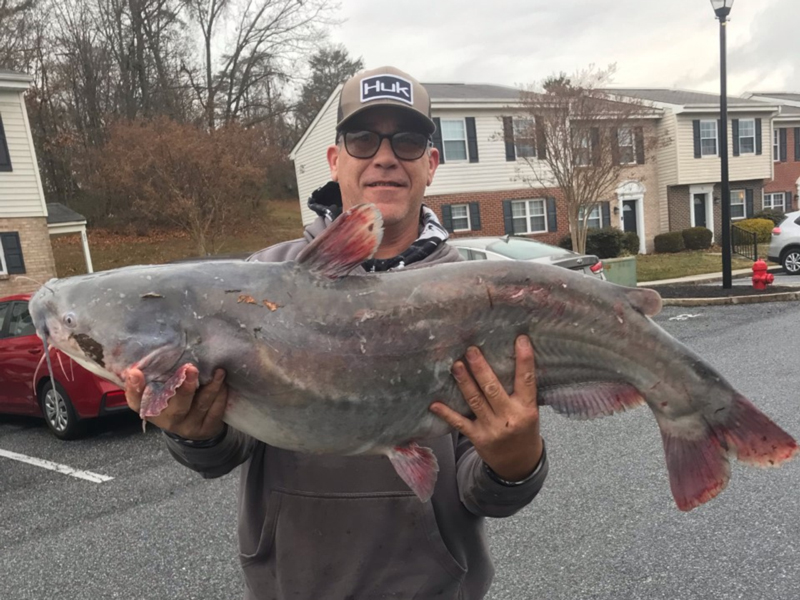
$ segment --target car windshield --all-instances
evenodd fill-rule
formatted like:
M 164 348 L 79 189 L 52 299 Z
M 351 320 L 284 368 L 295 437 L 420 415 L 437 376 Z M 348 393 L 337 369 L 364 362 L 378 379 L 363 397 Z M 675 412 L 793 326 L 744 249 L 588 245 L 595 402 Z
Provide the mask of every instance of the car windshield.
M 549 257 L 562 257 L 570 255 L 570 251 L 554 246 L 549 245 L 526 239 L 512 238 L 504 238 L 487 246 L 487 249 L 516 260 L 528 260 Z

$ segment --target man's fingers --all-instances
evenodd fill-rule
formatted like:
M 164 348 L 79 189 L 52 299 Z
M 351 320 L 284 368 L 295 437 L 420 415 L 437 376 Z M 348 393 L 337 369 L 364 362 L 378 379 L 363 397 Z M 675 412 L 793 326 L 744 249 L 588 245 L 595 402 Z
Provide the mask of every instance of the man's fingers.
M 205 415 L 203 423 L 204 430 L 205 429 L 216 427 L 222 422 L 222 418 L 227 407 L 228 394 L 227 387 L 223 382 L 213 402 Z
M 218 369 L 214 374 L 213 380 L 201 388 L 194 398 L 194 405 L 193 409 L 198 411 L 204 414 L 208 412 L 218 395 L 223 384 L 225 373 L 222 369 Z
M 494 372 L 481 353 L 476 347 L 469 347 L 466 353 L 466 357 L 471 371 L 485 398 L 492 410 L 496 413 L 501 411 L 507 403 L 508 397 L 506 392 L 501 385 Z
M 139 414 L 144 387 L 144 381 L 143 374 L 137 369 L 131 369 L 127 375 L 125 383 L 125 394 L 127 403 L 130 408 L 137 413 Z
M 430 406 L 429 410 L 449 424 L 453 428 L 467 437 L 471 439 L 476 427 L 473 422 L 465 417 L 454 411 L 442 403 L 436 402 Z
M 458 361 L 453 366 L 452 373 L 465 400 L 476 417 L 480 419 L 485 418 L 493 413 L 492 407 L 488 404 L 479 387 L 462 362 Z
M 521 399 L 524 404 L 537 404 L 537 385 L 535 373 L 535 367 L 534 352 L 530 340 L 525 334 L 517 338 L 516 343 L 516 361 L 514 391 L 514 395 Z

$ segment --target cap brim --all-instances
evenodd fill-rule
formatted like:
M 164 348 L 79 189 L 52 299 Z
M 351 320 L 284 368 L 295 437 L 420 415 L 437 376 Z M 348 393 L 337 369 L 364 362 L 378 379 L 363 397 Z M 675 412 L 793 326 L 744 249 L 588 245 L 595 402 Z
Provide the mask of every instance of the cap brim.
M 421 125 L 422 129 L 426 134 L 430 135 L 434 133 L 436 129 L 435 123 L 429 118 L 422 114 L 418 110 L 402 104 L 385 103 L 377 104 L 364 106 L 358 109 L 337 124 L 336 128 L 337 132 L 341 130 L 359 116 L 371 110 L 379 108 L 388 108 L 400 110 L 406 115 L 412 118 Z

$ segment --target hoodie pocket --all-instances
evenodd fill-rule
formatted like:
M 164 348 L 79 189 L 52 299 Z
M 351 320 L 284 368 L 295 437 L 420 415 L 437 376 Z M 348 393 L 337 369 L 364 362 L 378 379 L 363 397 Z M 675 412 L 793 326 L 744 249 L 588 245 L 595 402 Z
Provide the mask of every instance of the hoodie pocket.
M 343 494 L 310 494 L 274 490 L 270 495 L 260 539 L 254 554 L 240 556 L 247 585 L 257 598 L 272 599 L 365 598 L 457 600 L 466 571 L 449 552 L 441 536 L 430 502 L 422 503 L 412 494 L 390 492 L 356 496 Z

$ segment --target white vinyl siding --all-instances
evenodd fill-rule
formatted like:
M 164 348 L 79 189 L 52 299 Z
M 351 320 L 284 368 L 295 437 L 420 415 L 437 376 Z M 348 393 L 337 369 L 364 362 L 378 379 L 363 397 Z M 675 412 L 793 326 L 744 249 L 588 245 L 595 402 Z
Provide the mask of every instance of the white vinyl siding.
M 461 119 L 443 119 L 440 121 L 442 130 L 442 138 L 445 162 L 463 161 L 467 161 L 467 141 L 465 120 Z
M 745 208 L 746 194 L 745 190 L 732 190 L 730 193 L 730 203 L 731 219 L 734 220 L 745 218 L 746 212 Z
M 677 125 L 676 130 L 668 130 L 667 135 L 671 141 L 667 144 L 677 152 L 678 160 L 678 168 L 676 185 L 706 184 L 712 182 L 719 182 L 721 161 L 719 157 L 705 157 L 697 160 L 694 155 L 694 141 L 693 120 L 700 118 L 690 114 L 681 114 L 676 117 Z M 761 155 L 750 154 L 733 158 L 729 161 L 730 181 L 744 181 L 773 178 L 772 167 L 773 163 L 768 144 L 771 128 L 769 116 L 757 115 L 761 120 L 764 147 Z M 729 123 L 728 132 L 728 142 L 729 154 L 732 155 L 732 128 Z M 672 185 L 667 178 L 661 178 L 661 161 L 659 167 L 659 184 Z M 742 118 L 750 118 L 746 113 Z M 701 118 L 710 121 L 711 119 Z
M 716 120 L 700 120 L 700 134 L 701 156 L 718 156 L 718 124 Z
M 0 91 L 0 109 L 11 163 L 12 171 L 0 171 L 0 217 L 41 217 L 47 214 L 42 190 L 39 181 L 39 176 L 32 139 L 30 134 L 22 91 Z
M 467 231 L 471 230 L 471 225 L 469 215 L 469 206 L 466 204 L 456 204 L 451 206 L 452 227 L 455 232 L 462 231 Z
M 763 208 L 784 211 L 786 210 L 785 203 L 785 192 L 777 192 L 775 193 L 765 193 L 764 198 Z
M 755 153 L 755 119 L 743 119 L 739 121 L 739 150 L 741 155 Z
M 546 208 L 544 199 L 533 199 L 529 200 L 512 201 L 512 210 L 513 234 L 539 233 L 546 232 L 547 228 Z

